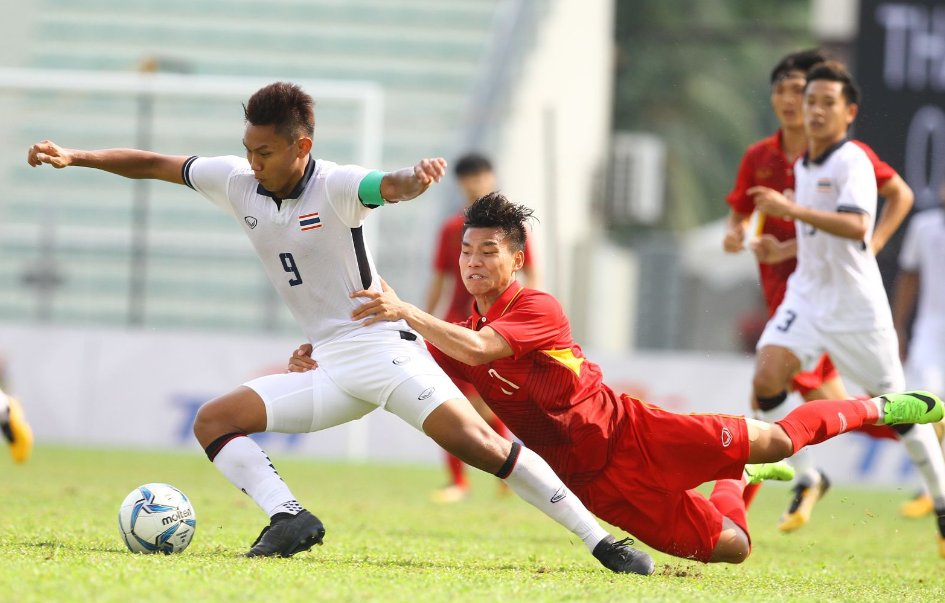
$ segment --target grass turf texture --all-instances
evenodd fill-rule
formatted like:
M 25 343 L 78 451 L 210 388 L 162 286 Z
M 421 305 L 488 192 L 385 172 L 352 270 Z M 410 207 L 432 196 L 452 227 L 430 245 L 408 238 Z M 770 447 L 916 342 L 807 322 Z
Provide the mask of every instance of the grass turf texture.
M 55 448 L 40 447 L 24 467 L 0 460 L 3 484 L 0 500 L 0 601 L 235 601 L 410 601 L 694 601 L 703 602 L 764 601 L 945 601 L 945 560 L 937 557 L 933 521 L 899 519 L 895 509 L 908 492 L 835 489 L 819 504 L 811 524 L 791 535 L 780 535 L 775 524 L 789 493 L 783 485 L 766 485 L 758 495 L 750 516 L 755 551 L 746 564 L 709 566 L 656 554 L 657 573 L 650 577 L 614 575 L 597 564 L 580 541 L 515 497 L 498 498 L 493 477 L 473 475 L 474 497 L 456 505 L 440 506 L 427 502 L 427 493 L 445 480 L 439 468 L 334 464 L 287 458 L 274 459 L 290 487 L 327 525 L 326 545 L 288 559 L 241 559 L 267 520 L 249 498 L 234 489 L 201 455 Z M 134 555 L 125 548 L 117 529 L 118 506 L 132 488 L 150 481 L 163 481 L 181 488 L 192 500 L 199 520 L 195 539 L 181 555 Z

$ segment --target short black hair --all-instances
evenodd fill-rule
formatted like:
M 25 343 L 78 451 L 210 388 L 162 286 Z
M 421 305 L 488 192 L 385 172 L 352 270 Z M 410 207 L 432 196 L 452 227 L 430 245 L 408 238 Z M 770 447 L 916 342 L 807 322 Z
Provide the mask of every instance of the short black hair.
M 461 156 L 457 161 L 454 170 L 455 175 L 459 178 L 475 175 L 484 172 L 489 172 L 493 171 L 493 167 L 488 158 L 481 154 L 473 152 Z
M 784 56 L 771 72 L 770 81 L 772 85 L 792 71 L 808 72 L 815 65 L 826 61 L 830 58 L 822 49 L 807 49 L 805 50 L 797 51 Z
M 852 76 L 843 64 L 837 61 L 825 61 L 815 65 L 807 72 L 807 87 L 812 81 L 819 80 L 824 80 L 842 83 L 842 92 L 847 103 L 851 105 L 858 104 L 860 100 L 861 93 L 858 85 Z
M 273 125 L 277 134 L 281 136 L 291 143 L 302 136 L 314 137 L 314 100 L 297 85 L 286 82 L 277 82 L 262 88 L 252 95 L 247 103 L 243 105 L 245 121 L 251 125 L 262 126 Z
M 470 228 L 500 228 L 509 244 L 513 252 L 524 251 L 527 234 L 525 225 L 527 221 L 533 218 L 533 210 L 523 205 L 511 203 L 503 194 L 496 192 L 491 192 L 474 201 L 465 211 L 463 234 Z

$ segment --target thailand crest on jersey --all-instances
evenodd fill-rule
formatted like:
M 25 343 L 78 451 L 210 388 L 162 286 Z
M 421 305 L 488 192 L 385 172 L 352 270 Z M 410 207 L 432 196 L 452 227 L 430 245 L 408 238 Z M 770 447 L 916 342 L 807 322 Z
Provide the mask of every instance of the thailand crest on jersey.
M 322 226 L 321 221 L 317 212 L 298 216 L 299 220 L 300 230 L 303 231 L 313 230 Z

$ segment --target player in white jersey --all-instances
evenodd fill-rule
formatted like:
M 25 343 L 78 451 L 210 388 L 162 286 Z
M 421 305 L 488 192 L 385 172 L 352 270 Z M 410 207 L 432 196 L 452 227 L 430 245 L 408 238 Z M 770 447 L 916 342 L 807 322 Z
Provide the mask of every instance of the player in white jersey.
M 859 92 L 855 83 L 841 63 L 829 62 L 817 65 L 808 72 L 803 107 L 809 140 L 808 152 L 795 163 L 795 202 L 791 202 L 781 193 L 765 187 L 755 187 L 747 192 L 754 195 L 756 207 L 767 215 L 796 220 L 797 242 L 780 244 L 786 254 L 796 245 L 798 267 L 788 280 L 786 296 L 760 337 L 753 392 L 761 408 L 775 407 L 785 399 L 789 382 L 801 370 L 810 370 L 823 353 L 828 353 L 841 373 L 859 385 L 871 396 L 883 391 L 902 389 L 905 385 L 891 313 L 876 260 L 870 248 L 877 203 L 877 191 L 873 166 L 863 149 L 846 138 L 848 127 L 856 117 Z M 933 427 L 929 425 L 909 428 L 895 427 L 931 492 L 939 515 L 939 551 L 945 557 L 945 465 Z
M 909 385 L 923 384 L 923 388 L 935 393 L 945 391 L 945 207 L 940 206 L 917 213 L 910 222 L 899 256 L 900 269 L 893 301 L 893 316 L 900 343 L 900 357 L 906 361 L 906 380 Z M 914 500 L 900 506 L 901 513 L 908 517 L 920 517 L 933 511 L 933 499 L 928 493 L 923 492 Z M 916 314 L 910 337 L 909 321 L 915 309 Z M 945 186 L 940 192 L 945 202 Z
M 361 303 L 349 294 L 365 289 L 381 292 L 380 281 L 362 236 L 361 223 L 375 207 L 416 198 L 446 173 L 443 159 L 424 159 L 414 167 L 387 173 L 310 158 L 315 121 L 312 98 L 290 83 L 276 83 L 258 90 L 244 107 L 246 124 L 243 140 L 247 158 L 168 156 L 128 149 L 85 151 L 65 149 L 47 141 L 31 146 L 27 160 L 33 167 L 47 163 L 59 168 L 71 165 L 96 168 L 127 177 L 157 179 L 190 186 L 236 219 L 252 242 L 272 282 L 306 334 L 324 371 L 275 375 L 258 378 L 200 407 L 194 426 L 195 435 L 216 467 L 270 516 L 270 522 L 246 556 L 289 556 L 321 543 L 325 532 L 322 522 L 299 504 L 260 447 L 247 434 L 268 431 L 287 433 L 315 432 L 359 418 L 381 407 L 426 433 L 447 451 L 470 465 L 501 477 L 518 494 L 577 535 L 600 562 L 613 571 L 649 574 L 655 568 L 651 557 L 610 536 L 538 455 L 495 434 L 431 357 L 419 336 L 404 323 L 363 325 L 350 321 L 350 315 Z

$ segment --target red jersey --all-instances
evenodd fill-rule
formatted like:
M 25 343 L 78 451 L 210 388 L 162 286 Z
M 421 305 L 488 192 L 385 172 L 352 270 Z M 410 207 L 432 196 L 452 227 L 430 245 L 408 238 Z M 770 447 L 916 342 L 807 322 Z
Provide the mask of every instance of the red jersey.
M 725 199 L 733 210 L 741 214 L 750 215 L 754 210 L 754 199 L 746 193 L 752 186 L 764 186 L 780 192 L 793 191 L 795 182 L 793 164 L 789 163 L 782 150 L 782 132 L 780 128 L 776 133 L 749 146 L 744 155 L 737 174 L 735 186 Z M 769 316 L 773 315 L 783 299 L 788 278 L 796 267 L 796 258 L 776 264 L 759 264 L 760 278 Z M 781 242 L 795 238 L 795 221 L 769 217 L 765 219 L 763 234 L 771 234 Z M 869 146 L 860 141 L 852 141 L 865 151 L 873 164 L 878 189 L 897 174 L 890 166 L 881 160 Z
M 465 217 L 463 212 L 459 212 L 445 222 L 441 230 L 437 249 L 434 258 L 434 267 L 437 272 L 448 272 L 453 278 L 453 289 L 446 315 L 445 320 L 452 322 L 459 322 L 468 317 L 473 303 L 473 298 L 468 292 L 463 281 L 459 266 L 459 261 L 462 244 L 462 233 Z M 529 243 L 526 238 L 524 263 L 523 268 L 527 268 L 531 266 Z
M 586 485 L 606 467 L 628 422 L 628 415 L 623 401 L 603 383 L 600 367 L 586 359 L 578 345 L 573 341 L 569 322 L 559 302 L 553 296 L 513 283 L 483 317 L 473 305 L 473 314 L 462 326 L 476 330 L 489 326 L 501 335 L 513 349 L 513 355 L 478 366 L 469 366 L 453 359 L 431 345 L 430 350 L 439 365 L 452 377 L 470 382 L 493 411 L 525 445 L 544 458 L 572 490 Z

